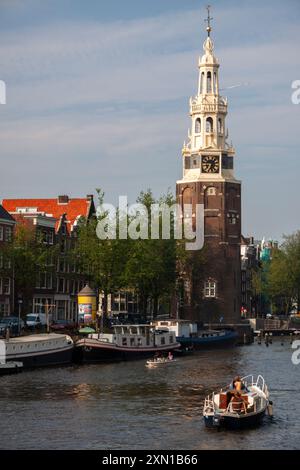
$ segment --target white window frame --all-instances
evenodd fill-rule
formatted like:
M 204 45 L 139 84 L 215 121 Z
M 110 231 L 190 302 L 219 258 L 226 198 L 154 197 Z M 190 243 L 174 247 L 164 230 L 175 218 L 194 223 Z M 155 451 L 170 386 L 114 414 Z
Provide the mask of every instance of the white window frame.
M 216 298 L 217 286 L 217 282 L 213 280 L 209 279 L 210 280 L 205 281 L 204 286 L 204 297 L 207 298 Z

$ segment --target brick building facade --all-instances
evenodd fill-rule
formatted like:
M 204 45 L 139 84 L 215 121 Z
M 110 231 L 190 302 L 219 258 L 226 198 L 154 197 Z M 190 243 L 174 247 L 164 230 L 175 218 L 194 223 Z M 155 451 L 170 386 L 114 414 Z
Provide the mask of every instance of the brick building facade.
M 11 265 L 11 261 L 0 252 L 0 316 L 7 315 L 13 313 L 13 297 L 14 293 L 13 284 L 13 273 Z M 0 246 L 4 246 L 12 241 L 15 223 L 15 221 L 11 215 L 0 204 Z
M 71 198 L 65 195 L 54 199 L 3 199 L 3 205 L 14 217 L 19 224 L 25 224 L 33 226 L 42 236 L 46 246 L 57 246 L 57 252 L 53 268 L 39 274 L 35 283 L 31 307 L 32 312 L 45 312 L 46 304 L 51 305 L 51 312 L 54 319 L 77 320 L 77 295 L 87 282 L 87 275 L 82 273 L 79 266 L 74 263 L 73 258 L 69 256 L 76 243 L 78 222 L 81 217 L 89 218 L 95 214 L 95 208 L 92 194 L 84 198 Z

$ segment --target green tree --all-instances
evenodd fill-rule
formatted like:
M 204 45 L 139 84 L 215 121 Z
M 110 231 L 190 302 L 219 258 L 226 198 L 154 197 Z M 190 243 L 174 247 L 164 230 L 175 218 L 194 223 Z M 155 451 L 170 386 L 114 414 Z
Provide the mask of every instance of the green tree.
M 103 316 L 107 316 L 107 296 L 125 286 L 124 272 L 127 259 L 128 249 L 128 240 L 123 240 L 118 238 L 112 239 L 101 239 L 97 234 L 98 223 L 104 220 L 108 215 L 106 211 L 100 211 L 97 216 L 88 221 L 83 218 L 80 222 L 79 226 L 78 237 L 73 255 L 80 264 L 85 273 L 89 276 L 91 283 L 103 293 Z M 101 189 L 97 189 L 99 206 L 101 209 L 104 199 L 104 194 Z
M 175 287 L 176 273 L 176 241 L 174 238 L 173 215 L 171 214 L 170 221 L 171 225 L 170 230 L 170 239 L 162 239 L 162 214 L 159 215 L 159 221 L 158 225 L 159 231 L 158 238 L 154 240 L 151 236 L 151 204 L 164 204 L 170 208 L 174 203 L 174 198 L 170 192 L 156 200 L 152 192 L 149 188 L 146 192 L 141 191 L 137 199 L 137 203 L 143 204 L 147 209 L 147 239 L 140 238 L 131 242 L 131 247 L 129 256 L 126 266 L 125 274 L 128 287 L 132 287 L 139 296 L 139 311 L 145 314 L 147 310 L 147 305 L 150 300 L 152 304 L 152 312 L 154 317 L 157 315 L 160 303 L 166 302 L 166 308 L 169 310 L 170 296 Z M 132 218 L 128 221 L 132 223 Z

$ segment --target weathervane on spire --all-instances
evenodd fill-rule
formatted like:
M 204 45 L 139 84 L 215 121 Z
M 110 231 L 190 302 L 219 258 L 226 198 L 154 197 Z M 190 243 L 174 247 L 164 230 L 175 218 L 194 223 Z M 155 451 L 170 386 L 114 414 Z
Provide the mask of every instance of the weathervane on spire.
M 209 5 L 207 5 L 206 10 L 207 8 L 208 16 L 206 20 L 205 18 L 205 22 L 207 22 L 207 26 L 206 28 L 208 35 L 208 37 L 210 37 L 210 33 L 212 29 L 211 26 L 211 20 L 213 19 L 210 15 L 210 10 L 211 6 Z

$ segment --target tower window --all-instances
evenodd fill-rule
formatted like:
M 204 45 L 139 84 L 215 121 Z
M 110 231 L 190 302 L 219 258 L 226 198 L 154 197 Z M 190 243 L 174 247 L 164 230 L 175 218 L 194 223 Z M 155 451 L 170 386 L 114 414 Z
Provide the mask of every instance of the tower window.
M 214 187 L 209 187 L 207 190 L 207 195 L 211 196 L 215 196 L 216 194 L 216 188 Z
M 208 133 L 212 133 L 213 131 L 213 119 L 210 117 L 209 116 L 206 120 L 206 132 Z
M 228 216 L 228 220 L 229 224 L 235 225 L 236 223 L 237 225 L 237 214 L 231 213 L 229 213 Z
M 204 82 L 204 72 L 201 73 L 200 89 L 200 93 L 203 94 Z
M 207 72 L 207 93 L 211 93 L 212 91 L 212 81 L 211 72 L 209 72 L 211 71 Z
M 215 298 L 216 296 L 216 281 L 211 280 L 207 280 L 204 284 L 204 297 L 209 298 Z
M 199 118 L 197 118 L 195 122 L 195 133 L 200 133 L 201 131 L 201 119 Z
M 221 118 L 219 118 L 218 121 L 218 133 L 221 134 L 223 133 L 223 127 Z
M 217 75 L 215 71 L 214 73 L 214 88 L 216 94 L 217 92 Z

